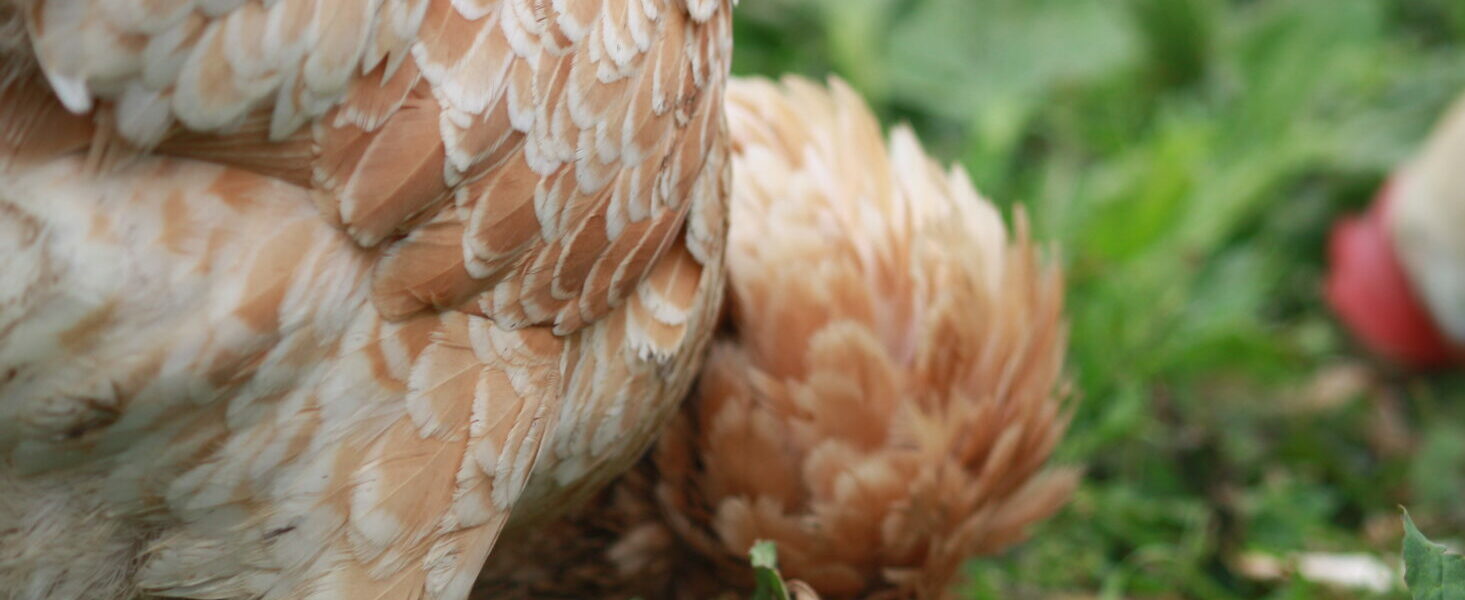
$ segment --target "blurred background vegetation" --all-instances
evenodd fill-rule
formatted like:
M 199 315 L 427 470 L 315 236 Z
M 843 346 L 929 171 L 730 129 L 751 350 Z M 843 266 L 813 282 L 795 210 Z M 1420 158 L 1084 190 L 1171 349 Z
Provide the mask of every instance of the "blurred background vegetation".
M 1393 165 L 1408 156 L 1465 82 L 1465 7 L 1461 0 L 743 0 L 738 13 L 735 73 L 840 75 L 866 96 L 888 124 L 910 121 L 936 156 L 965 165 L 985 194 L 1004 206 L 1025 205 L 1040 236 L 1053 244 L 1070 277 L 1071 369 L 1080 403 L 1061 460 L 1088 465 L 1087 480 L 1070 507 L 1012 553 L 973 563 L 967 590 L 970 598 L 1352 598 L 1371 594 L 1292 576 L 1269 577 L 1255 564 L 1273 557 L 1281 565 L 1303 552 L 1362 553 L 1398 563 L 1401 504 L 1435 540 L 1459 545 L 1465 522 L 1465 377 L 1404 375 L 1364 357 L 1335 323 L 1320 298 L 1326 235 L 1334 218 L 1364 206 Z M 1375 596 L 1408 597 L 1398 588 Z

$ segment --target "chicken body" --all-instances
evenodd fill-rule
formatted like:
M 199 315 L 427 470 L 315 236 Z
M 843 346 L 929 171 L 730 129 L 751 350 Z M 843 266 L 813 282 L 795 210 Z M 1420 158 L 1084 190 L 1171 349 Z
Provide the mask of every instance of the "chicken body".
M 727 93 L 734 179 L 728 254 L 729 312 L 691 398 L 647 459 L 585 512 L 542 533 L 539 541 L 493 557 L 488 570 L 500 586 L 484 589 L 485 600 L 516 591 L 525 597 L 684 598 L 745 597 L 753 586 L 746 553 L 757 539 L 776 542 L 781 572 L 823 596 L 831 598 L 945 598 L 965 558 L 999 551 L 1025 538 L 1028 526 L 1061 508 L 1077 481 L 1076 470 L 1045 466 L 1066 425 L 1061 373 L 1066 342 L 1060 273 L 1040 261 L 1020 216 L 1016 235 L 1010 235 L 996 207 L 978 194 L 963 170 L 938 168 L 905 127 L 883 140 L 878 121 L 852 89 L 789 78 L 781 82 L 734 80 Z
M 4 87 L 0 94 L 0 246 L 0 598 L 118 600 L 132 597 L 463 599 L 503 531 L 532 526 L 587 497 L 630 465 L 674 411 L 699 367 L 721 300 L 728 172 L 722 94 L 730 50 L 728 2 L 691 0 L 453 1 L 449 0 L 91 1 L 33 0 L 0 9 Z
M 728 91 L 735 185 L 728 253 L 731 336 L 717 338 L 689 406 L 656 445 L 657 496 L 669 509 L 673 531 L 704 553 L 743 563 L 749 548 L 760 539 L 777 543 L 780 571 L 830 598 L 944 598 L 965 559 L 998 552 L 1026 538 L 1028 527 L 1064 506 L 1077 481 L 1077 470 L 1046 466 L 1067 425 L 1063 369 L 1067 340 L 1061 272 L 1040 260 L 1020 208 L 1011 234 L 996 206 L 978 193 L 964 169 L 941 167 L 924 152 L 911 129 L 898 126 L 886 141 L 869 107 L 841 81 L 825 87 L 794 77 L 782 81 L 738 80 Z

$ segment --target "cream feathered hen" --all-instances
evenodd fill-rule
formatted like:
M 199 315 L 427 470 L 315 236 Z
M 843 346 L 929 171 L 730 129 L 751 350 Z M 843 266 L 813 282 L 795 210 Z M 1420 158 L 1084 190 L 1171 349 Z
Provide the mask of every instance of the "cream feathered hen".
M 999 552 L 1024 538 L 1030 525 L 1060 509 L 1077 482 L 1076 470 L 1046 466 L 1067 424 L 1062 367 L 1066 344 L 1061 274 L 1041 261 L 1021 217 L 1010 235 L 996 207 L 978 194 L 963 170 L 938 168 L 906 127 L 882 140 L 879 123 L 852 89 L 789 77 L 780 84 L 758 79 L 734 80 L 727 93 L 734 181 L 728 252 L 729 313 L 693 394 L 646 461 L 575 518 L 538 531 L 537 539 L 492 557 L 482 597 L 587 598 L 742 598 L 753 589 L 747 551 L 759 539 L 775 541 L 782 574 L 803 581 L 795 598 L 946 598 L 965 558 Z
M 728 170 L 722 96 L 729 62 L 731 0 L 8 0 L 0 9 L 0 373 L 0 598 L 110 600 L 143 596 L 227 599 L 463 599 L 502 532 L 531 524 L 590 494 L 629 465 L 670 415 L 699 366 L 721 298 Z

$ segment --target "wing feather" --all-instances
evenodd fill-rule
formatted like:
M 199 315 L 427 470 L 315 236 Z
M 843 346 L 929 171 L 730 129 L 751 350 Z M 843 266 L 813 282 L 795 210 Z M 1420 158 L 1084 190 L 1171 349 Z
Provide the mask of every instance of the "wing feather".
M 29 42 L 0 47 L 0 156 L 8 165 L 121 149 L 139 161 L 76 184 L 96 196 L 213 180 L 170 201 L 171 218 L 154 236 L 210 292 L 206 321 L 187 323 L 148 376 L 159 381 L 123 419 L 139 445 L 113 441 L 121 465 L 107 490 L 164 533 L 138 555 L 135 584 L 146 593 L 210 597 L 462 599 L 516 506 L 531 514 L 552 509 L 532 502 L 558 488 L 532 489 L 531 477 L 549 442 L 596 456 L 555 456 L 567 466 L 552 484 L 592 489 L 633 458 L 691 376 L 721 289 L 720 227 L 726 180 L 722 93 L 730 52 L 730 0 L 204 0 L 13 0 L 28 30 Z M 563 419 L 594 424 L 593 440 L 559 428 Z M 185 411 L 155 398 L 197 401 Z M 73 173 L 96 175 L 98 163 Z
M 648 245 L 614 242 L 633 224 L 653 219 L 659 225 L 637 230 L 675 236 L 709 149 L 722 142 L 720 100 L 730 47 L 727 3 L 678 0 L 577 0 L 564 2 L 412 0 L 35 0 L 27 22 L 35 33 L 34 56 L 59 104 L 84 113 L 98 101 L 116 105 L 117 134 L 133 145 L 244 168 L 298 183 L 307 169 L 318 207 L 362 246 L 390 245 L 375 273 L 378 301 L 395 319 L 484 295 L 484 315 L 520 326 L 553 323 L 562 334 L 595 321 L 619 303 L 625 286 L 607 284 L 605 262 L 633 282 L 646 276 L 652 262 L 629 254 Z M 463 261 L 443 249 L 449 219 L 460 220 Z M 429 276 L 398 271 L 422 268 L 425 260 L 446 261 Z M 64 42 L 81 33 L 93 37 L 84 45 Z M 588 293 L 612 294 L 609 299 L 583 298 Z M 649 245 L 658 252 L 667 245 L 664 238 Z M 432 234 L 412 235 L 420 227 L 434 227 Z

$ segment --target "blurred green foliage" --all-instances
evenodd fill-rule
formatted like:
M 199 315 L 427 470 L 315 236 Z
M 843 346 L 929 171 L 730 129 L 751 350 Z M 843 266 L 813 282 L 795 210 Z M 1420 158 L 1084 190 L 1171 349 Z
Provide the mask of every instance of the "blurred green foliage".
M 1407 505 L 1420 524 L 1444 538 L 1465 528 L 1465 378 L 1406 376 L 1362 357 L 1319 300 L 1326 234 L 1334 218 L 1363 206 L 1394 164 L 1408 156 L 1465 82 L 1465 3 L 1458 0 L 743 0 L 738 12 L 735 73 L 840 75 L 865 94 L 888 124 L 910 121 L 934 154 L 965 165 L 985 193 L 1004 206 L 1021 203 L 1068 269 L 1072 326 L 1071 370 L 1081 402 L 1060 459 L 1088 465 L 1088 476 L 1071 507 L 1016 551 L 972 564 L 970 598 L 1074 597 L 1231 599 L 1356 597 L 1358 593 L 1292 578 L 1265 580 L 1243 574 L 1238 561 L 1249 552 L 1366 551 L 1396 562 L 1401 535 L 1396 506 Z

